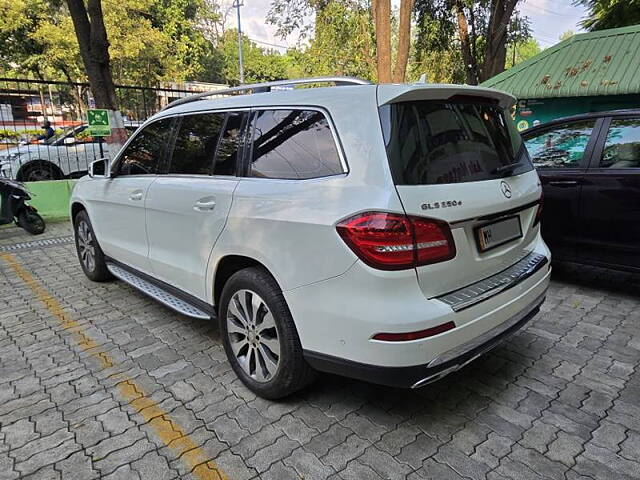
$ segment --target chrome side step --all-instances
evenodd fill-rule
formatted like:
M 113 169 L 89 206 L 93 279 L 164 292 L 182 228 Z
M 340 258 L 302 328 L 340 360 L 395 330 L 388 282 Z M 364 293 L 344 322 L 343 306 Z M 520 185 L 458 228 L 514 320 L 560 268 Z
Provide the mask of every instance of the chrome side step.
M 184 315 L 195 318 L 202 319 L 210 319 L 211 315 L 148 281 L 112 263 L 107 263 L 108 270 L 116 277 L 168 307 Z

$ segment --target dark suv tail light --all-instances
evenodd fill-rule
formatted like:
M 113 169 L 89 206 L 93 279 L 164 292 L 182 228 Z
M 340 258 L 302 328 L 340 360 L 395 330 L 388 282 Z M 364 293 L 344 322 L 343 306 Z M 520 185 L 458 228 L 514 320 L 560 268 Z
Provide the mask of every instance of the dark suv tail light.
M 359 258 L 372 267 L 384 270 L 399 270 L 444 261 L 455 257 L 456 249 L 448 223 L 433 219 L 381 212 L 366 212 L 344 220 L 337 225 L 338 233 Z
M 539 200 L 539 204 L 538 204 L 536 213 L 533 225 L 534 227 L 539 224 L 541 220 L 543 207 L 544 195 L 542 192 Z

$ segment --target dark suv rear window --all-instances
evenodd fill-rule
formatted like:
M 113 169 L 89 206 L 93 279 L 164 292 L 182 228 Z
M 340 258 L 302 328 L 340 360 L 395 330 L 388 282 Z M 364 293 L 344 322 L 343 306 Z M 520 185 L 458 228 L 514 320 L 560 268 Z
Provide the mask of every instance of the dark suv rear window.
M 487 103 L 469 103 L 430 101 L 403 102 L 380 107 L 380 114 L 387 153 L 394 180 L 397 185 L 445 184 L 480 181 L 520 174 L 533 169 L 532 165 L 521 138 L 510 116 L 500 107 Z

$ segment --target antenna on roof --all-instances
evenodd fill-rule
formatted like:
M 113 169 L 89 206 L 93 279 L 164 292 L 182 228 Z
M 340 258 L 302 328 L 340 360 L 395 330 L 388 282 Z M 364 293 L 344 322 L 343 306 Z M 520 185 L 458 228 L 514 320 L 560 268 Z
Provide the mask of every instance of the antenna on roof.
M 426 72 L 425 74 L 424 72 L 420 77 L 417 83 L 428 83 L 427 76 Z

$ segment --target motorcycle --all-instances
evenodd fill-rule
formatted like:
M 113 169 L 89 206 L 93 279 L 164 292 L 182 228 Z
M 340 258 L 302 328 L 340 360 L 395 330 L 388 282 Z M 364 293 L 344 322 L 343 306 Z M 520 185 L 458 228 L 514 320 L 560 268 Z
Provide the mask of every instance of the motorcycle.
M 37 212 L 36 208 L 26 203 L 31 197 L 25 186 L 21 183 L 10 179 L 0 178 L 0 225 L 15 222 L 19 226 L 33 235 L 37 235 L 43 233 L 45 229 L 45 223 L 43 219 Z

